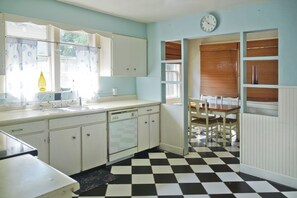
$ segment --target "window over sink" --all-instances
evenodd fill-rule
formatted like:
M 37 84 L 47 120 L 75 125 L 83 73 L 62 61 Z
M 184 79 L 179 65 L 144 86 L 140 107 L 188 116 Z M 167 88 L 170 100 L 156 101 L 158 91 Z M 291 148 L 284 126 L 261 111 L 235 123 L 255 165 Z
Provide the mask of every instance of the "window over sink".
M 2 37 L 5 44 L 4 67 L 1 76 L 4 76 L 5 98 L 9 103 L 24 104 L 30 103 L 38 100 L 39 91 L 38 86 L 38 80 L 42 72 L 46 81 L 46 92 L 55 92 L 68 91 L 72 94 L 72 98 L 80 96 L 87 99 L 96 98 L 99 90 L 99 76 L 98 72 L 99 62 L 99 34 L 85 32 L 84 30 L 62 29 L 49 24 L 44 24 L 20 21 L 12 21 L 6 20 L 2 27 L 6 31 Z

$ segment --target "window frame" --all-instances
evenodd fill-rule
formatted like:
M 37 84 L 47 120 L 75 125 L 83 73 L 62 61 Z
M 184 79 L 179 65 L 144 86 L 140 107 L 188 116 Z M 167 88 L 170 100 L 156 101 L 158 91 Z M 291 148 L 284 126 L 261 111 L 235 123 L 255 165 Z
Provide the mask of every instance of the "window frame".
M 6 60 L 5 55 L 6 31 L 6 27 L 5 23 L 6 21 L 18 23 L 30 23 L 38 25 L 43 25 L 47 26 L 47 38 L 45 42 L 49 42 L 49 48 L 48 53 L 50 68 L 50 81 L 51 86 L 47 87 L 50 89 L 46 92 L 61 92 L 61 74 L 60 70 L 61 70 L 59 49 L 60 37 L 60 29 L 67 31 L 81 31 L 86 32 L 89 36 L 89 45 L 85 46 L 100 48 L 100 37 L 104 37 L 111 38 L 113 33 L 100 31 L 93 29 L 79 27 L 51 22 L 37 19 L 8 14 L 0 13 L 0 41 L 4 43 L 0 48 L 0 56 L 2 65 L 0 68 L 1 83 L 5 84 L 6 67 L 5 64 Z M 98 72 L 98 80 L 99 78 L 99 67 L 101 60 L 100 50 L 98 53 L 98 64 L 96 65 Z M 39 39 L 25 38 L 31 40 L 35 40 L 39 41 Z M 99 93 L 99 89 L 95 91 Z M 36 95 L 40 92 L 36 91 Z M 40 55 L 41 58 L 44 55 Z M 99 79 L 98 81 L 98 87 L 99 85 Z

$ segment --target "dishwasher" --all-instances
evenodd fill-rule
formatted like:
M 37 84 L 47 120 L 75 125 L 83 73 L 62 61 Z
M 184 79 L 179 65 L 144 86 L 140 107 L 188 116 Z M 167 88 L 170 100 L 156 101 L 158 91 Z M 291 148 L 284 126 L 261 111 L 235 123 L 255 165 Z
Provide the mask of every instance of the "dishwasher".
M 137 152 L 137 144 L 138 140 L 137 135 L 137 119 L 138 113 L 137 109 L 124 109 L 126 110 L 113 111 L 109 112 L 108 115 L 109 134 L 108 135 L 108 144 L 109 162 L 114 162 L 118 160 L 132 155 Z

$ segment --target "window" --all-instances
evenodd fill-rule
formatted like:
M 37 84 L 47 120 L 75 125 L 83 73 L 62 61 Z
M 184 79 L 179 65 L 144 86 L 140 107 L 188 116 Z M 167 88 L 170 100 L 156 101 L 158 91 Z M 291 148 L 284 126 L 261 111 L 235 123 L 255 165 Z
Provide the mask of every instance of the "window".
M 181 81 L 181 73 L 180 68 L 181 70 L 181 64 L 166 64 L 166 81 L 171 82 L 176 82 L 176 83 Z M 166 87 L 166 98 L 169 99 L 180 98 L 181 96 L 180 84 L 168 84 Z
M 200 94 L 204 95 L 230 97 L 239 97 L 239 89 L 238 85 L 239 77 L 239 43 L 235 42 L 233 43 L 212 44 L 204 45 L 200 45 L 200 54 L 201 60 L 200 69 L 201 79 L 200 90 Z
M 94 47 L 90 47 L 90 45 L 93 45 L 94 41 L 88 33 L 81 31 L 69 31 L 61 30 L 60 33 L 60 85 L 62 89 L 67 89 L 75 87 L 79 95 L 88 98 L 92 97 L 98 89 L 98 78 L 96 74 L 98 73 L 97 67 L 98 63 L 98 49 Z
M 44 69 L 45 76 L 49 83 L 49 89 L 51 84 L 51 79 L 50 77 L 51 73 L 49 65 L 50 65 L 50 59 L 48 49 L 48 43 L 46 42 L 47 36 L 47 28 L 46 26 L 31 24 L 33 23 L 20 23 L 6 22 L 6 69 L 6 91 L 11 100 L 20 100 L 24 101 L 33 100 L 35 94 L 38 89 L 38 84 L 37 84 L 40 72 Z
M 38 91 L 38 81 L 41 71 L 44 75 L 46 80 L 46 91 L 54 92 L 57 91 L 67 91 L 71 90 L 75 97 L 80 96 L 89 99 L 96 96 L 99 85 L 98 68 L 99 56 L 98 49 L 95 45 L 96 38 L 95 34 L 90 34 L 83 31 L 68 31 L 57 28 L 50 25 L 39 25 L 31 23 L 23 23 L 6 21 L 6 44 L 5 48 L 6 54 L 5 64 L 6 84 L 6 91 L 9 101 L 22 102 L 29 102 L 37 100 Z
M 164 49 L 163 59 L 161 63 L 162 79 L 162 101 L 167 104 L 176 105 L 180 105 L 182 102 L 182 71 L 181 50 L 181 42 L 179 41 L 175 41 L 171 42 L 165 42 L 161 44 Z

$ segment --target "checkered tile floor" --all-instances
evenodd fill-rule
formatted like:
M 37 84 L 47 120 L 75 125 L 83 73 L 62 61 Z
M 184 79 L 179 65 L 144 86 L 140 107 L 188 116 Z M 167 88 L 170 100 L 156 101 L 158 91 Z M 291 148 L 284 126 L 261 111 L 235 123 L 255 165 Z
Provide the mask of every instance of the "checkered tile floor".
M 208 197 L 215 198 L 227 198 L 231 197 L 244 198 L 255 198 L 259 197 L 270 198 L 280 198 L 284 197 L 297 198 L 297 190 L 252 176 L 245 174 L 239 172 L 239 152 L 238 143 L 234 141 L 224 148 L 219 144 L 212 142 L 206 148 L 205 141 L 202 136 L 195 134 L 192 137 L 189 149 L 189 154 L 183 157 L 170 153 L 164 152 L 156 149 L 141 153 L 132 158 L 107 167 L 105 167 L 119 178 L 106 185 L 98 187 L 85 193 L 81 194 L 80 198 L 93 197 L 99 198 L 100 197 L 166 197 L 204 198 Z

